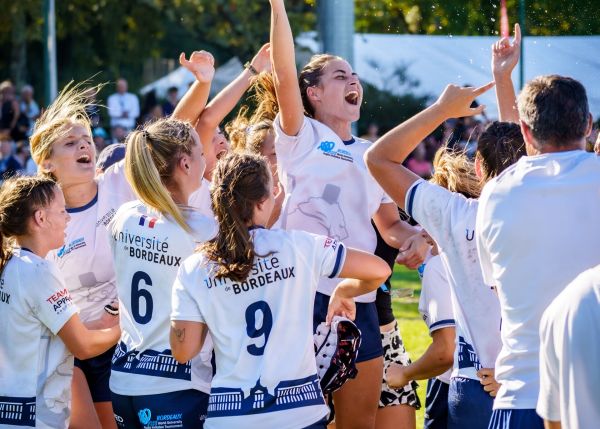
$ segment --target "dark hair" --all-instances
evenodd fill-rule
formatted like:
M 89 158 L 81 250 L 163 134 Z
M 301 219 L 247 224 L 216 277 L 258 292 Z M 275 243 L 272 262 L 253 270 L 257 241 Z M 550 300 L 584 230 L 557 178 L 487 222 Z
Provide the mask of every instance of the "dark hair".
M 217 236 L 212 240 L 202 245 L 199 250 L 204 252 L 208 258 L 217 264 L 216 278 L 229 278 L 236 281 L 243 281 L 248 277 L 256 255 L 254 247 L 248 227 L 252 220 L 256 205 L 267 197 L 270 191 L 269 186 L 271 174 L 264 157 L 255 154 L 230 152 L 219 160 L 214 171 L 211 186 L 211 196 L 212 208 L 218 221 L 219 231 Z
M 483 175 L 482 180 L 484 183 L 496 176 L 513 164 L 520 158 L 526 155 L 525 145 L 519 125 L 515 123 L 494 121 L 488 125 L 479 138 L 476 155 L 481 161 L 482 173 Z
M 518 99 L 519 114 L 521 119 L 531 130 L 533 136 L 540 145 L 551 145 L 557 147 L 565 146 L 584 137 L 587 130 L 589 118 L 589 110 L 588 101 L 585 89 L 581 83 L 571 78 L 555 75 L 537 77 L 525 85 Z
M 26 177 L 16 177 L 6 180 L 0 189 L 0 274 L 12 256 L 12 237 L 21 236 L 27 233 L 28 222 L 30 218 L 37 209 L 48 206 L 54 200 L 57 184 L 53 179 L 47 176 L 38 176 Z
M 314 118 L 315 111 L 307 95 L 307 88 L 319 85 L 321 76 L 323 75 L 323 71 L 325 67 L 330 61 L 337 60 L 343 60 L 341 57 L 329 54 L 319 54 L 311 57 L 310 61 L 302 69 L 299 76 L 299 85 L 304 109 L 307 116 Z

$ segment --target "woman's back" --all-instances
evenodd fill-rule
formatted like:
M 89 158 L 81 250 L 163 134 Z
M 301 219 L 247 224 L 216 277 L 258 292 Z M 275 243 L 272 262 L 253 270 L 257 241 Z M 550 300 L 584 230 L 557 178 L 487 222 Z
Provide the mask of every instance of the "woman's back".
M 214 343 L 218 371 L 213 380 L 206 427 L 290 427 L 291 422 L 297 423 L 297 427 L 305 427 L 326 415 L 327 411 L 319 385 L 316 368 L 312 335 L 312 310 L 317 284 L 321 276 L 335 277 L 343 265 L 345 249 L 342 244 L 332 239 L 299 231 L 268 230 L 259 228 L 250 231 L 257 255 L 247 280 L 241 281 L 213 277 L 214 265 L 200 252 L 184 262 L 174 288 L 172 319 L 194 320 L 207 324 Z M 273 413 L 287 409 L 287 413 Z

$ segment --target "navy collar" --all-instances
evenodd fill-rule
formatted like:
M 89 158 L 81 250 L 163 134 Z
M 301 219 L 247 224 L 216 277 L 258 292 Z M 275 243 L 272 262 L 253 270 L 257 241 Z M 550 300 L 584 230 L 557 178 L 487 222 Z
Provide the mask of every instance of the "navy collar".
M 97 203 L 98 199 L 98 193 L 97 191 L 93 199 L 89 202 L 83 206 L 79 207 L 72 208 L 68 208 L 66 209 L 67 213 L 78 213 L 84 211 L 88 209 Z
M 248 227 L 248 230 L 251 231 L 257 229 L 265 229 L 265 227 L 261 225 L 252 225 Z
M 354 136 L 353 138 L 352 136 L 350 140 L 342 140 L 343 144 L 347 146 L 352 144 L 356 142 L 355 141 Z

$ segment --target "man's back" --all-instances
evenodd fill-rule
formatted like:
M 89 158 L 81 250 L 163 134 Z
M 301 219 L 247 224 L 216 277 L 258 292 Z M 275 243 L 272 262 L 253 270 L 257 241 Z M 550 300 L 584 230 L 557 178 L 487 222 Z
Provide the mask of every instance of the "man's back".
M 494 404 L 495 409 L 533 409 L 536 405 L 539 388 L 539 324 L 543 312 L 550 303 L 579 273 L 600 263 L 600 253 L 596 251 L 600 238 L 600 225 L 595 219 L 600 210 L 600 158 L 579 150 L 570 151 L 525 157 L 485 187 L 481 197 L 477 218 L 477 232 L 478 248 L 486 283 L 497 286 L 501 306 L 503 347 L 496 363 L 496 378 L 502 385 Z

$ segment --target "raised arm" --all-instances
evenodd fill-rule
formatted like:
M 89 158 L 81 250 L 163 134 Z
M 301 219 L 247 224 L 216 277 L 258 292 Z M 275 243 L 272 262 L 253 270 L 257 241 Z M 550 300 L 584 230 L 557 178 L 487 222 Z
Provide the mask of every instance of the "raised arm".
M 96 330 L 88 329 L 81 321 L 77 313 L 68 320 L 58 333 L 58 335 L 72 354 L 77 358 L 82 360 L 94 357 L 104 352 L 117 343 L 120 336 L 120 329 L 118 324 L 108 329 L 100 329 Z
M 186 59 L 185 53 L 181 53 L 179 60 L 181 65 L 194 74 L 196 80 L 177 105 L 172 115 L 173 118 L 189 122 L 196 125 L 198 118 L 204 109 L 209 95 L 211 83 L 215 73 L 213 56 L 209 53 L 205 51 L 194 51 L 191 55 L 189 60 Z
M 514 38 L 512 44 L 509 39 L 505 37 L 501 39 L 492 46 L 492 71 L 496 87 L 496 94 L 499 113 L 499 120 L 503 122 L 508 122 L 519 123 L 519 116 L 516 101 L 516 96 L 511 75 L 520 58 L 521 44 L 521 33 L 519 24 L 517 23 L 514 28 Z
M 474 108 L 469 107 L 473 100 L 491 88 L 495 84 L 492 82 L 478 88 L 468 87 L 460 87 L 453 85 L 448 85 L 435 103 L 423 111 L 409 119 L 387 133 L 373 144 L 365 154 L 365 158 L 369 171 L 387 193 L 399 207 L 405 208 L 405 199 L 406 193 L 410 187 L 419 177 L 404 167 L 402 163 L 421 141 L 447 119 L 476 115 L 485 109 L 484 104 Z
M 281 128 L 286 135 L 293 136 L 298 135 L 304 119 L 304 111 L 298 81 L 295 59 L 294 42 L 291 29 L 285 9 L 284 0 L 270 0 L 272 10 L 271 19 L 271 60 L 273 68 L 273 74 L 276 92 L 279 105 Z
M 259 73 L 270 70 L 270 53 L 269 44 L 264 44 L 249 64 L 252 67 L 246 68 L 228 85 L 212 99 L 201 113 L 196 126 L 201 142 L 205 145 L 205 150 L 213 150 L 206 147 L 211 141 L 216 128 L 227 115 L 233 110 L 244 94 L 251 87 L 251 80 L 255 72 Z

